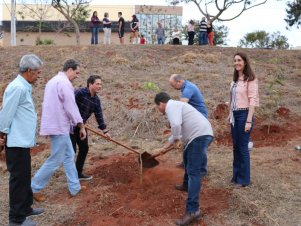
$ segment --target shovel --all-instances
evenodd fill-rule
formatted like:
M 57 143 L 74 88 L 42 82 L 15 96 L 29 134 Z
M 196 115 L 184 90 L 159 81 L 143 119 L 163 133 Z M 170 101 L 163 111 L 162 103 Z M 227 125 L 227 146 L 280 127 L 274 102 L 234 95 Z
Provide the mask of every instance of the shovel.
M 153 155 L 152 155 L 145 157 L 143 165 L 143 167 L 148 168 L 152 168 L 159 164 L 159 163 L 155 158 L 159 156 L 163 155 L 172 150 L 176 147 L 172 146 L 168 148 L 163 150 L 160 152 Z
M 143 152 L 142 153 L 132 148 L 128 147 L 128 146 L 117 141 L 111 138 L 109 138 L 104 135 L 98 131 L 86 125 L 85 124 L 85 128 L 90 131 L 98 135 L 107 140 L 111 141 L 116 144 L 121 146 L 137 154 L 139 154 L 139 163 L 143 165 L 142 166 L 146 168 L 150 168 L 154 167 L 160 163 L 152 156 L 152 155 L 145 151 Z M 157 154 L 156 156 L 158 156 Z

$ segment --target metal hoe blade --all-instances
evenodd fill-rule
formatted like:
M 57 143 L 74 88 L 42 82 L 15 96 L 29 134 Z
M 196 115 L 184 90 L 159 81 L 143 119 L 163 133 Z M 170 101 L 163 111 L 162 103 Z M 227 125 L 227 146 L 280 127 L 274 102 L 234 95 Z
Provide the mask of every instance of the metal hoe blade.
M 139 157 L 139 163 L 145 168 L 152 168 L 158 165 L 159 163 L 152 155 L 146 152 L 143 152 L 141 155 L 141 160 Z

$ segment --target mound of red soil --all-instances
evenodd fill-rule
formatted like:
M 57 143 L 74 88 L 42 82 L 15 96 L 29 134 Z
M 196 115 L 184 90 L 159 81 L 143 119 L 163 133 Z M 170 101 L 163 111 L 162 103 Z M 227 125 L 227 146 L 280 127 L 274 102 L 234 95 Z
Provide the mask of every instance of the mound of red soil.
M 72 220 L 64 222 L 64 225 L 93 225 L 102 226 L 139 225 L 172 225 L 175 219 L 182 216 L 185 209 L 186 193 L 177 191 L 173 186 L 177 183 L 181 183 L 183 174 L 181 169 L 163 166 L 160 165 L 151 169 L 144 169 L 142 179 L 140 176 L 140 167 L 138 164 L 137 156 L 131 154 L 126 156 L 112 156 L 93 163 L 93 169 L 88 173 L 94 175 L 93 181 L 86 183 L 88 190 L 79 195 L 75 198 L 71 198 L 66 199 L 66 194 L 58 194 L 55 199 L 51 199 L 51 202 L 80 202 Z M 200 198 L 201 210 L 205 216 L 213 217 L 218 215 L 222 211 L 228 208 L 228 199 L 230 191 L 219 189 L 212 189 L 206 188 L 206 181 L 204 181 L 202 191 Z M 206 225 L 204 221 L 200 221 L 197 225 Z
M 293 119 L 288 117 L 290 110 L 281 106 L 277 111 L 280 117 L 285 117 L 285 123 L 279 124 L 280 125 L 274 124 L 269 124 L 263 123 L 261 119 L 255 119 L 255 125 L 251 134 L 251 139 L 254 143 L 254 147 L 274 146 L 285 145 L 289 141 L 301 135 L 301 122 L 300 118 Z M 225 145 L 229 146 L 232 145 L 232 140 L 230 130 L 230 124 L 229 126 L 229 130 L 223 133 L 218 135 L 215 139 L 218 145 Z M 216 109 L 223 109 L 223 107 L 220 107 Z M 217 111 L 220 112 L 221 110 Z
M 214 118 L 217 119 L 226 119 L 229 113 L 229 106 L 226 104 L 218 104 L 215 110 L 214 111 Z
M 280 117 L 288 117 L 290 112 L 291 111 L 287 108 L 283 107 L 279 107 L 276 112 Z

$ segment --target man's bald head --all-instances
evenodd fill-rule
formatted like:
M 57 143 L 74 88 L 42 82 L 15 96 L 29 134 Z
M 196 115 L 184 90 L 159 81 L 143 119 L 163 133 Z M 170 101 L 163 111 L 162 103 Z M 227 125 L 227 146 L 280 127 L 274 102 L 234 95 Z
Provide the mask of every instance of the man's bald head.
M 170 77 L 169 82 L 171 86 L 175 89 L 179 90 L 181 89 L 184 82 L 183 76 L 179 74 L 172 74 Z

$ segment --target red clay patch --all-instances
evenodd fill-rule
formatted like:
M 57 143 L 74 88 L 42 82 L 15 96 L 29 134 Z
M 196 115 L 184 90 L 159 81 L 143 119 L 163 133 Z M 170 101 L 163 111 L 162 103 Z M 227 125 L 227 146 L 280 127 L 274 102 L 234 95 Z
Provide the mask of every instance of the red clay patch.
M 95 225 L 99 226 L 140 225 L 172 225 L 176 219 L 183 215 L 185 207 L 186 193 L 177 191 L 173 186 L 182 181 L 183 172 L 181 169 L 170 167 L 160 165 L 154 168 L 144 170 L 142 184 L 140 180 L 138 160 L 136 155 L 130 154 L 126 156 L 112 156 L 94 163 L 93 168 L 89 173 L 94 175 L 94 179 L 90 182 L 86 182 L 88 190 L 74 198 L 66 198 L 66 192 L 56 194 L 55 198 L 48 199 L 55 203 L 78 202 L 78 207 L 73 216 L 77 216 L 71 220 L 63 223 L 65 225 Z M 228 208 L 228 199 L 230 194 L 230 190 L 206 188 L 206 181 L 204 181 L 200 198 L 200 204 L 203 215 L 211 217 L 217 217 L 219 213 Z M 207 222 L 201 221 L 197 224 L 205 226 Z

